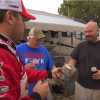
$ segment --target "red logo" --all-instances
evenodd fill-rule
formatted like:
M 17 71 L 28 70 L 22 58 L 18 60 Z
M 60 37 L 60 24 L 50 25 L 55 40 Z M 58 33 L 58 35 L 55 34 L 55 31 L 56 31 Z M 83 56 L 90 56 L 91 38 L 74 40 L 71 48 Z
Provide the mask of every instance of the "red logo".
M 8 5 L 11 7 L 15 8 L 19 8 L 19 6 L 13 5 Z
M 4 75 L 3 74 L 3 72 L 1 68 L 0 70 L 0 76 Z

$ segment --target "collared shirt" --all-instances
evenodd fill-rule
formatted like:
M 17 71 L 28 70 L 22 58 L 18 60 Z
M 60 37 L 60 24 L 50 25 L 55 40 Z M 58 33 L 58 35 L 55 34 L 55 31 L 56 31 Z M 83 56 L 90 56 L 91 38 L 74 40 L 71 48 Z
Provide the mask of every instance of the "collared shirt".
M 4 40 L 6 42 L 13 48 L 16 50 L 16 46 L 14 42 L 12 40 L 0 33 L 0 38 Z

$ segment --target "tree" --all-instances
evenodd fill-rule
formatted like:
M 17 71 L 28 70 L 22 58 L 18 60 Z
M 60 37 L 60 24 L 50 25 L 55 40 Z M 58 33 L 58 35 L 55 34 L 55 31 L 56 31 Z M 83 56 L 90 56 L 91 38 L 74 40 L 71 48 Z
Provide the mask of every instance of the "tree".
M 87 22 L 89 22 L 91 20 L 96 21 L 100 27 L 99 22 L 100 24 L 100 10 L 99 12 L 100 6 L 100 1 L 99 0 L 93 1 L 88 0 L 82 1 L 72 0 L 74 1 L 70 0 L 66 0 L 68 1 L 64 1 L 62 5 L 61 3 L 61 7 L 58 8 L 58 11 L 59 15 L 63 15 L 68 16 L 68 6 L 70 9 L 70 17 L 83 20 Z

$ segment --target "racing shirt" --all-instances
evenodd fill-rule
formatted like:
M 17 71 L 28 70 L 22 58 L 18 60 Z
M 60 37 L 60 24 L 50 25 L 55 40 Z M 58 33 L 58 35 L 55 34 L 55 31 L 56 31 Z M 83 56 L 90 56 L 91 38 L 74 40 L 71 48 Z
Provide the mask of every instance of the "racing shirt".
M 46 70 L 44 71 L 38 71 L 34 70 L 26 69 L 25 68 L 23 65 L 23 63 L 15 49 L 16 49 L 15 44 L 9 39 L 1 34 L 0 35 L 0 100 L 32 100 L 34 99 L 34 95 L 35 95 L 35 99 L 40 100 L 41 100 L 41 98 L 39 94 L 37 93 L 32 93 L 31 99 L 28 95 L 28 83 L 31 83 L 38 82 L 36 81 L 44 78 L 48 78 L 48 75 Z M 36 96 L 37 94 L 37 98 Z

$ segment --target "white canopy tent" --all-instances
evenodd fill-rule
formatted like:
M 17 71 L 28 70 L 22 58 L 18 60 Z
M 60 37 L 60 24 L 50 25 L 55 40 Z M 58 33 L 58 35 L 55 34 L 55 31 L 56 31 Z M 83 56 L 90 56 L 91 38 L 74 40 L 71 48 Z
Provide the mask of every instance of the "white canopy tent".
M 30 29 L 34 27 L 38 27 L 42 29 L 43 30 L 47 31 L 50 30 L 56 31 L 60 31 L 67 32 L 65 31 L 76 32 L 74 31 L 80 32 L 84 32 L 84 28 L 85 24 L 75 21 L 72 19 L 65 16 L 58 15 L 54 14 L 51 14 L 46 12 L 31 10 L 27 9 L 27 12 L 31 14 L 36 17 L 36 20 L 31 20 L 28 22 L 26 22 L 27 29 Z

